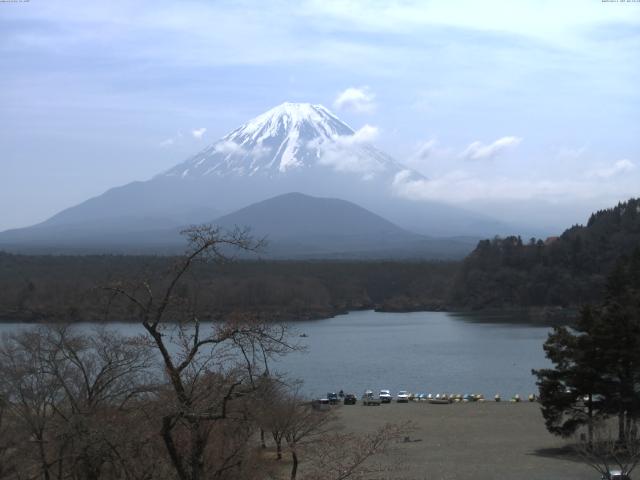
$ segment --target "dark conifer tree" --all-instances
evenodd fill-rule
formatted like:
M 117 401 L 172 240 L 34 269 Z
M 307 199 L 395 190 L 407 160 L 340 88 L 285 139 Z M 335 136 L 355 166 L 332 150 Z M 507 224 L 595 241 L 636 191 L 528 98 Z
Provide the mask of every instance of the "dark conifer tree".
M 543 415 L 548 429 L 552 433 L 563 436 L 571 436 L 581 425 L 588 425 L 590 436 L 594 418 L 616 415 L 618 419 L 619 439 L 624 440 L 633 429 L 640 413 L 640 248 L 632 256 L 621 258 L 608 280 L 605 299 L 599 307 L 584 307 L 573 328 L 561 327 L 555 328 L 544 345 L 546 354 L 553 364 L 553 368 L 536 370 L 532 373 L 537 376 Z

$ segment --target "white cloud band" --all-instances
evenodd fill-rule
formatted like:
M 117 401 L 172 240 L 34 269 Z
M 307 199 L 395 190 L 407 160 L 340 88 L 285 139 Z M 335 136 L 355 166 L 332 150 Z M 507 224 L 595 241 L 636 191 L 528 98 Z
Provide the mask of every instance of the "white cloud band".
M 372 113 L 375 109 L 375 95 L 371 92 L 369 88 L 365 86 L 360 88 L 350 87 L 339 94 L 334 101 L 333 104 L 336 109 L 352 111 L 358 113 Z
M 514 136 L 505 136 L 497 140 L 490 144 L 486 145 L 478 141 L 472 143 L 462 152 L 461 156 L 466 159 L 471 160 L 481 160 L 494 158 L 505 150 L 509 148 L 515 147 L 521 143 L 522 139 Z

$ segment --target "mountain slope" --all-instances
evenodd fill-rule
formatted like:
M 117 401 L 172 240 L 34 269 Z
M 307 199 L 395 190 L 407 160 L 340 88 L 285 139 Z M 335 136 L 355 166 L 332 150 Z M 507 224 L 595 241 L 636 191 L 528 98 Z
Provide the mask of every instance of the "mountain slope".
M 289 193 L 259 202 L 217 219 L 214 223 L 229 229 L 237 226 L 250 228 L 255 237 L 266 237 L 268 244 L 263 253 L 265 257 L 278 258 L 346 257 L 379 258 L 461 258 L 471 250 L 474 239 L 433 239 L 407 231 L 379 216 L 353 203 L 338 199 L 312 197 L 298 193 Z
M 268 235 L 272 238 L 311 237 L 318 235 L 345 236 L 373 236 L 382 235 L 401 238 L 417 236 L 400 228 L 383 218 L 353 203 L 337 199 L 311 197 L 300 193 L 288 193 L 249 206 L 217 219 L 215 223 L 229 228 L 235 225 L 250 226 L 256 234 Z

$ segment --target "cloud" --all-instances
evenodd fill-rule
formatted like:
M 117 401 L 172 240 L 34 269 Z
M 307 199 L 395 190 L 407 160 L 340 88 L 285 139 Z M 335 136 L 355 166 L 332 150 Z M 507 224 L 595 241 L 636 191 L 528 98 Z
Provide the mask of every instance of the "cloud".
M 480 201 L 544 200 L 552 202 L 571 201 L 615 196 L 619 198 L 635 195 L 637 180 L 630 177 L 626 183 L 613 185 L 608 182 L 603 182 L 601 177 L 590 176 L 581 178 L 558 179 L 544 178 L 518 178 L 503 176 L 481 177 L 465 170 L 455 170 L 432 179 L 416 178 L 410 170 L 404 170 L 395 175 L 392 186 L 393 192 L 397 196 L 417 201 L 432 200 L 461 204 Z M 620 161 L 613 165 L 623 165 L 628 165 Z M 624 166 L 618 168 L 627 169 L 631 167 Z
M 404 164 L 430 177 L 434 173 L 434 169 L 437 170 L 450 167 L 452 160 L 455 160 L 455 156 L 450 148 L 440 145 L 437 139 L 433 138 L 416 143 L 414 150 L 407 153 L 404 159 Z
M 334 135 L 332 138 L 333 142 L 326 142 L 320 137 L 309 142 L 308 146 L 311 148 L 319 148 L 323 150 L 336 149 L 340 149 L 346 147 L 371 143 L 378 138 L 380 131 L 378 127 L 366 124 L 351 135 Z
M 353 135 L 348 135 L 335 137 L 337 142 L 347 145 L 369 143 L 373 142 L 379 135 L 379 128 L 368 124 L 366 124 L 359 129 L 355 131 Z
M 191 133 L 193 137 L 199 140 L 202 139 L 203 136 L 207 130 L 206 128 L 202 127 L 201 128 L 193 129 Z
M 514 136 L 507 136 L 499 139 L 488 145 L 483 144 L 482 142 L 476 141 L 472 143 L 462 152 L 461 156 L 466 159 L 471 160 L 480 160 L 496 158 L 500 153 L 509 148 L 514 147 L 521 143 L 522 139 Z
M 418 148 L 412 157 L 418 160 L 425 160 L 432 156 L 437 143 L 436 139 L 430 139 L 430 140 L 420 143 Z
M 312 145 L 318 147 L 322 153 L 318 161 L 319 164 L 331 167 L 336 171 L 363 174 L 363 179 L 368 180 L 372 179 L 375 175 L 385 170 L 385 166 L 368 152 L 356 147 L 369 144 L 379 136 L 379 128 L 366 124 L 351 135 L 334 136 L 334 142 L 328 142 Z
M 334 101 L 333 105 L 336 109 L 352 111 L 358 113 L 370 113 L 374 111 L 376 107 L 374 100 L 376 96 L 370 91 L 369 87 L 364 86 L 359 88 L 351 87 L 348 88 L 339 94 Z
M 509 2 L 498 0 L 489 0 L 482 2 L 463 0 L 454 3 L 446 2 L 427 2 L 416 0 L 385 2 L 372 2 L 364 0 L 357 0 L 346 2 L 338 0 L 317 0 L 310 2 L 302 2 L 307 11 L 307 15 L 312 15 L 324 22 L 332 21 L 338 24 L 347 24 L 356 31 L 383 33 L 409 34 L 441 26 L 456 29 L 468 29 L 492 32 L 504 32 L 509 34 L 533 38 L 545 43 L 566 43 L 578 41 L 576 33 L 598 25 L 609 25 L 617 23 L 638 25 L 638 18 L 631 19 L 624 9 L 610 8 L 601 8 L 599 4 L 591 3 L 585 4 L 579 0 L 568 0 L 564 2 L 552 2 L 547 9 L 539 9 L 539 2 L 531 1 Z
M 461 170 L 452 171 L 433 179 L 414 179 L 409 170 L 404 170 L 396 174 L 393 183 L 393 191 L 398 196 L 414 200 L 435 200 L 456 203 L 463 203 L 478 200 L 494 200 L 499 199 L 520 200 L 552 195 L 565 194 L 569 190 L 575 190 L 567 185 L 545 180 L 523 180 L 504 177 L 498 177 L 490 179 L 483 179 Z
M 583 157 L 588 150 L 588 145 L 583 146 L 574 148 L 568 147 L 563 147 L 556 149 L 556 157 L 560 160 L 577 160 Z
M 261 143 L 260 143 L 254 147 L 251 152 L 254 158 L 260 158 L 268 155 L 274 150 L 270 147 L 266 146 Z M 245 149 L 240 149 L 242 150 L 238 153 L 245 153 Z
M 325 150 L 318 160 L 318 164 L 332 167 L 335 171 L 362 174 L 364 179 L 369 180 L 373 178 L 376 174 L 383 172 L 385 168 L 383 164 L 365 153 L 355 150 L 351 151 L 347 151 L 339 149 Z
M 223 140 L 216 143 L 214 147 L 215 152 L 225 154 L 242 154 L 246 153 L 242 146 L 230 140 Z
M 608 179 L 616 176 L 623 173 L 627 173 L 633 171 L 637 166 L 631 161 L 627 159 L 623 159 L 617 161 L 611 166 L 593 170 L 587 172 L 587 177 L 594 178 L 604 179 Z
M 162 141 L 157 145 L 161 147 L 162 148 L 167 148 L 177 144 L 177 143 L 181 141 L 183 137 L 183 133 L 179 130 L 175 135 L 166 139 Z
M 417 0 L 386 2 L 322 0 L 304 0 L 293 5 L 286 2 L 240 2 L 236 5 L 228 2 L 178 2 L 142 0 L 133 4 L 125 2 L 86 2 L 67 5 L 63 2 L 51 2 L 28 15 L 38 20 L 37 26 L 48 20 L 69 26 L 44 34 L 41 28 L 26 36 L 21 28 L 15 38 L 30 45 L 52 47 L 47 41 L 51 36 L 77 49 L 77 39 L 100 43 L 97 33 L 111 33 L 115 42 L 136 40 L 144 44 L 144 53 L 171 59 L 178 57 L 200 62 L 233 61 L 259 63 L 287 58 L 293 54 L 295 58 L 318 59 L 329 46 L 336 50 L 333 55 L 351 63 L 359 61 L 339 49 L 348 42 L 348 38 L 328 45 L 326 31 L 340 31 L 347 24 L 354 33 L 369 34 L 375 41 L 371 46 L 380 50 L 379 36 L 386 34 L 416 35 L 425 32 L 430 35 L 436 27 L 495 33 L 500 32 L 530 38 L 549 44 L 585 41 L 575 32 L 582 32 L 594 26 L 622 23 L 634 26 L 639 22 L 623 8 L 603 8 L 598 4 L 576 0 L 554 2 L 544 9 L 539 9 L 539 1 L 507 2 L 496 0 L 481 2 L 466 0 L 449 5 L 445 2 L 425 2 Z M 296 42 L 302 31 L 312 38 L 311 42 Z M 324 34 L 319 43 L 311 32 Z M 137 53 L 128 47 L 124 53 L 131 55 Z M 235 34 L 236 42 L 223 41 Z M 402 42 L 397 50 L 406 49 L 406 43 Z M 214 22 L 218 25 L 216 29 L 207 28 Z M 91 28 L 80 28 L 86 23 Z

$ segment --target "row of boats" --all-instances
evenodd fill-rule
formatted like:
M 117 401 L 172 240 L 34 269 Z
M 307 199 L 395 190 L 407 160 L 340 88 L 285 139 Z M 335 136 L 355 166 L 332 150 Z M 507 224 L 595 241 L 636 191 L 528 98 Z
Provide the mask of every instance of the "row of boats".
M 410 400 L 421 402 L 419 401 L 425 401 L 432 404 L 444 404 L 466 402 L 485 402 L 486 400 L 483 394 L 431 394 L 417 393 Z M 516 394 L 507 401 L 516 403 L 523 401 L 519 394 Z M 538 401 L 537 395 L 531 394 L 526 398 L 530 402 Z M 496 403 L 502 401 L 502 398 L 500 394 L 496 394 L 493 399 Z
M 440 393 L 436 394 L 426 393 L 409 393 L 406 391 L 399 391 L 396 397 L 396 402 L 400 403 L 409 401 L 420 402 L 426 402 L 432 404 L 445 404 L 465 402 L 485 402 L 486 400 L 483 394 L 458 394 Z M 383 403 L 390 403 L 393 399 L 389 390 L 383 389 L 378 395 L 374 395 L 371 390 L 366 390 L 363 396 L 363 404 L 368 404 L 365 400 L 370 400 L 379 399 Z M 515 403 L 523 401 L 518 393 L 507 400 Z M 538 401 L 538 397 L 531 393 L 526 399 L 530 402 Z M 500 394 L 496 394 L 492 399 L 496 402 L 501 402 L 502 398 Z

